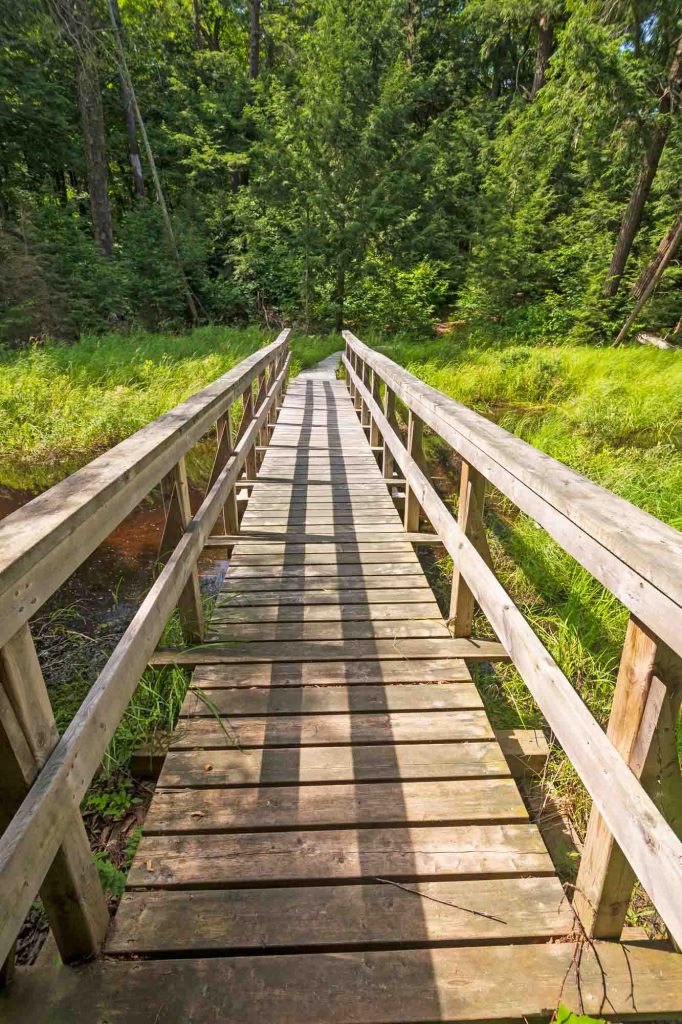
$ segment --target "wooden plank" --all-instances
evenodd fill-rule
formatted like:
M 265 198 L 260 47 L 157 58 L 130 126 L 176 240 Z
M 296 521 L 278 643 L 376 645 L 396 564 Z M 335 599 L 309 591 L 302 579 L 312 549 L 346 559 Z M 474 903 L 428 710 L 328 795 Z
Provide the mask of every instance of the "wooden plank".
M 419 563 L 412 549 L 385 552 L 375 551 L 338 552 L 330 544 L 325 552 L 308 552 L 304 550 L 297 552 L 284 551 L 258 554 L 240 551 L 238 546 L 230 561 L 233 576 L 237 568 L 272 566 L 281 567 L 293 565 L 313 565 L 374 564 L 383 564 L 389 561 L 393 564 L 401 563 L 414 565 Z
M 441 620 L 440 611 L 435 601 L 425 601 L 400 604 L 291 605 L 273 605 L 230 607 L 215 606 L 211 621 L 215 625 L 233 623 L 338 622 L 347 623 L 354 621 L 398 621 L 409 619 Z
M 367 785 L 347 784 L 216 789 L 157 790 L 145 822 L 144 835 L 233 833 L 324 828 L 418 825 L 465 825 L 478 822 L 527 823 L 528 815 L 514 780 L 469 780 L 463 781 L 433 781 L 377 783 Z
M 675 940 L 682 945 L 682 904 L 670 897 L 682 885 L 682 843 L 660 813 L 586 707 L 579 695 L 541 642 L 472 543 L 460 529 L 426 477 L 406 452 L 399 438 L 393 433 L 376 405 L 373 412 L 396 461 L 400 465 L 449 553 L 465 577 L 473 595 L 505 647 L 606 822 Z
M 248 887 L 255 885 L 309 882 L 322 883 L 335 880 L 360 881 L 386 877 L 396 880 L 490 876 L 553 874 L 552 866 L 537 828 L 526 823 L 443 827 L 350 829 L 185 836 L 143 836 L 128 876 L 128 888 Z
M 417 414 L 464 458 L 544 529 L 678 654 L 682 654 L 682 540 L 678 531 L 589 480 L 490 421 L 425 384 L 381 354 L 374 352 L 347 331 L 345 338 Z
M 41 607 L 49 597 L 210 428 L 218 417 L 233 403 L 247 380 L 252 379 L 285 346 L 289 330 L 281 333 L 273 344 L 255 353 L 201 391 L 6 518 L 0 524 L 0 647 Z
M 383 884 L 219 890 L 192 892 L 128 892 L 124 894 L 105 947 L 108 955 L 185 953 L 190 942 L 194 956 L 202 952 L 303 949 L 358 949 L 436 946 L 445 943 L 449 946 L 493 940 L 499 942 L 564 936 L 572 932 L 574 917 L 557 878 L 528 878 L 412 883 L 410 892 Z
M 261 1024 L 265 1021 L 294 1024 L 309 1020 L 314 1006 L 316 1024 L 421 1024 L 425 1021 L 471 1022 L 550 1021 L 559 1000 L 592 1016 L 617 1021 L 638 1019 L 681 1020 L 682 957 L 654 945 L 595 943 L 593 948 L 567 942 L 468 946 L 455 948 L 313 953 L 279 956 L 239 956 L 104 962 L 74 972 L 64 968 L 20 976 L 5 1010 L 7 1024 L 52 1024 L 61 1019 L 73 1024 L 92 1024 L 93 1020 L 145 1024 L 163 1020 L 163 1024 Z M 427 901 L 407 896 L 420 907 Z
M 193 683 L 185 698 L 181 712 L 181 716 L 212 717 L 217 713 L 232 716 L 244 715 L 317 714 L 387 711 L 433 711 L 483 708 L 475 685 L 464 682 L 454 684 L 439 683 L 406 684 L 395 686 L 354 686 L 350 691 L 345 687 L 255 687 L 251 689 L 203 687 Z M 225 686 L 229 687 L 229 670 L 225 674 Z M 518 743 L 522 750 L 526 750 L 526 744 Z M 517 730 L 516 732 L 536 732 Z
M 198 718 L 182 718 L 170 741 L 170 749 L 218 749 L 228 747 L 286 747 L 358 744 L 467 741 L 476 739 L 491 740 L 494 734 L 483 710 L 457 710 L 432 714 L 420 712 L 353 714 L 240 717 L 234 719 Z
M 269 585 L 275 587 L 282 581 L 303 578 L 310 580 L 329 577 L 340 578 L 361 576 L 400 577 L 410 577 L 421 574 L 421 567 L 416 556 L 405 562 L 386 561 L 391 555 L 387 555 L 383 562 L 366 562 L 362 559 L 352 563 L 339 563 L 291 565 L 287 564 L 281 565 L 250 566 L 238 565 L 230 568 L 226 574 L 222 589 L 237 589 L 244 583 L 262 579 L 271 581 Z
M 359 661 L 231 664 L 227 665 L 217 663 L 197 667 L 193 677 L 193 685 L 201 685 L 207 683 L 214 686 L 310 686 L 432 682 L 471 680 L 470 675 L 463 659 L 427 659 L 421 660 L 363 662 Z
M 361 548 L 368 544 L 374 543 L 367 535 L 363 534 L 357 539 L 351 536 L 340 537 L 334 533 L 319 531 L 304 533 L 287 533 L 274 536 L 271 532 L 265 533 L 250 529 L 239 535 L 223 536 L 213 536 L 207 539 L 206 547 L 230 546 L 245 541 L 256 543 L 261 541 L 266 545 L 280 544 L 293 546 L 331 544 L 338 546 L 355 545 Z M 375 543 L 379 544 L 385 543 L 392 546 L 397 542 L 403 541 L 419 545 L 442 545 L 440 538 L 434 534 L 397 532 L 382 534 L 382 541 Z
M 158 649 L 150 660 L 150 664 L 186 664 L 196 665 L 205 664 L 259 662 L 269 663 L 284 662 L 325 662 L 366 660 L 377 661 L 406 660 L 463 659 L 485 661 L 505 659 L 507 655 L 500 644 L 483 640 L 424 638 L 424 639 L 313 641 L 218 642 L 199 645 L 185 651 Z
M 333 573 L 302 578 L 292 577 L 278 578 L 276 589 L 269 578 L 261 578 L 247 579 L 226 577 L 221 590 L 221 594 L 237 593 L 241 594 L 275 590 L 279 599 L 286 592 L 323 590 L 329 593 L 339 591 L 357 590 L 368 591 L 373 588 L 382 589 L 382 577 L 371 573 L 366 577 L 359 574 L 338 576 Z M 391 574 L 398 577 L 397 584 L 406 589 L 419 589 L 431 593 L 427 580 L 418 567 L 413 567 L 412 573 L 405 573 L 403 569 L 399 573 Z
M 165 759 L 158 787 L 179 789 L 188 788 L 364 782 L 435 779 L 509 778 L 509 767 L 496 741 L 462 741 L 464 742 L 365 746 L 353 748 L 349 746 L 237 750 L 233 749 L 212 750 L 209 755 L 205 750 L 170 751 Z
M 316 590 L 308 588 L 296 590 L 234 591 L 219 593 L 215 608 L 228 609 L 251 606 L 312 606 L 379 605 L 407 603 L 420 603 L 434 599 L 432 593 L 424 587 L 376 588 L 363 587 L 356 589 L 327 588 Z
M 449 637 L 449 632 L 442 620 L 432 619 L 365 622 L 351 621 L 323 622 L 280 622 L 248 624 L 234 624 L 217 621 L 208 631 L 206 639 L 221 643 L 225 641 L 293 641 L 297 640 L 314 641 L 366 639 L 370 638 L 389 639 Z

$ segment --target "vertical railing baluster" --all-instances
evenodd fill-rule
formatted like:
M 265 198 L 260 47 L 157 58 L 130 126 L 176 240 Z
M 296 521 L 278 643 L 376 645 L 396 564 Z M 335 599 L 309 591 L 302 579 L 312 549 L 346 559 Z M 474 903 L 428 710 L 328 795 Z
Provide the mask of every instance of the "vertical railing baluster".
M 184 456 L 163 481 L 164 492 L 168 495 L 166 519 L 159 552 L 159 561 L 166 561 L 183 536 L 192 517 L 187 474 Z M 178 601 L 178 609 L 182 633 L 187 644 L 192 644 L 202 641 L 204 632 L 204 621 L 197 565 L 195 564 Z
M 381 391 L 380 387 L 381 381 L 379 376 L 376 370 L 372 369 L 371 374 L 371 391 L 372 397 L 377 404 L 381 405 Z M 380 439 L 380 433 L 375 421 L 374 417 L 370 415 L 370 445 L 375 448 L 379 446 Z
M 396 399 L 395 392 L 385 383 L 384 402 L 384 413 L 390 426 L 397 432 Z M 385 479 L 389 480 L 393 478 L 395 465 L 392 453 L 384 440 L 383 447 L 383 458 L 382 463 L 383 475 Z
M 682 661 L 674 655 L 641 623 L 631 616 L 628 625 L 606 734 L 678 835 L 682 834 L 682 786 L 676 742 L 676 730 L 682 699 Z M 573 905 L 588 935 L 595 938 L 620 938 L 635 882 L 635 875 L 599 812 L 593 806 L 577 878 Z
M 483 517 L 486 485 L 486 479 L 466 461 L 461 462 L 458 510 L 458 523 L 461 529 L 492 569 L 492 560 L 486 536 Z M 471 636 L 474 607 L 474 598 L 466 582 L 454 565 L 452 584 L 449 619 L 454 637 L 463 638 Z
M 408 427 L 407 450 L 422 471 L 427 475 L 427 464 L 423 448 L 423 421 L 408 408 Z M 412 488 L 406 484 L 405 491 L 404 525 L 407 532 L 418 532 L 421 512 L 421 508 Z
M 6 827 L 59 740 L 59 735 L 29 626 L 25 624 L 0 652 L 0 832 Z M 109 923 L 109 914 L 83 821 L 77 807 L 66 799 L 64 807 L 63 837 L 61 846 L 39 892 L 63 962 L 69 963 L 94 957 L 98 952 Z

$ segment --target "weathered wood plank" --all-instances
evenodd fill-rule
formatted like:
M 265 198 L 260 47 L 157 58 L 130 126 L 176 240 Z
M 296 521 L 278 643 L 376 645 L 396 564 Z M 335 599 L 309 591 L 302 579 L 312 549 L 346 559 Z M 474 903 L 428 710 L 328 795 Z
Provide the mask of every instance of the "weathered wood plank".
M 224 642 L 198 645 L 186 651 L 158 650 L 150 660 L 150 664 L 193 664 L 261 662 L 265 663 L 288 662 L 334 662 L 343 659 L 381 661 L 423 659 L 427 660 L 442 659 L 495 660 L 506 659 L 506 653 L 500 644 L 484 640 L 425 638 L 421 639 L 300 641 Z
M 214 620 L 214 624 L 208 631 L 206 640 L 219 642 L 228 641 L 314 641 L 366 639 L 370 638 L 387 639 L 450 637 L 448 630 L 442 620 L 432 619 L 366 622 L 350 621 L 324 622 L 281 622 L 246 624 L 234 624 Z
M 181 712 L 181 716 L 212 717 L 217 713 L 232 716 L 242 715 L 317 714 L 372 712 L 377 711 L 431 711 L 473 709 L 482 708 L 482 703 L 476 687 L 472 683 L 460 682 L 455 684 L 441 683 L 406 684 L 386 687 L 357 685 L 349 689 L 342 686 L 318 687 L 314 686 L 290 687 L 219 688 L 199 685 L 194 681 L 185 698 Z M 225 673 L 225 687 L 230 686 L 229 669 Z M 524 751 L 529 744 L 519 742 L 518 747 Z
M 336 948 L 389 948 L 433 946 L 444 943 L 451 945 L 494 940 L 498 942 L 567 936 L 573 929 L 574 917 L 558 879 L 542 877 L 508 879 L 413 883 L 409 892 L 384 884 L 220 890 L 197 892 L 129 892 L 124 895 L 108 938 L 106 952 L 110 955 L 181 953 L 190 948 L 196 956 L 202 952 Z
M 8 1024 L 51 1024 L 60 1019 L 73 1024 L 91 1024 L 95 1019 L 120 1024 L 147 1024 L 163 1020 L 163 1024 L 261 1024 L 265 1021 L 295 1024 L 308 1019 L 314 1006 L 316 1024 L 421 1024 L 425 1021 L 471 1022 L 550 1021 L 559 999 L 595 1017 L 616 1021 L 640 1019 L 681 1020 L 682 957 L 657 947 L 599 942 L 592 948 L 569 943 L 471 946 L 458 948 L 271 956 L 253 956 L 135 961 L 112 961 L 85 967 L 77 973 L 65 969 L 22 975 L 6 1009 Z
M 211 621 L 215 625 L 231 623 L 305 623 L 330 622 L 349 623 L 355 621 L 373 622 L 380 621 L 399 621 L 406 619 L 442 620 L 440 611 L 435 601 L 427 602 L 399 604 L 292 605 L 263 605 L 228 607 L 216 606 Z
M 453 658 L 397 661 L 360 661 L 277 663 L 225 664 L 215 663 L 197 667 L 193 677 L 193 685 L 205 685 L 237 687 L 242 686 L 312 686 L 456 681 L 472 679 L 463 660 Z
M 553 868 L 537 828 L 526 824 L 497 824 L 448 827 L 383 828 L 186 836 L 143 836 L 128 876 L 129 888 L 224 887 L 303 882 L 358 881 L 387 877 L 396 880 L 490 876 L 553 874 Z
M 272 581 L 269 585 L 274 587 L 288 579 L 313 579 L 330 577 L 365 576 L 397 577 L 418 575 L 422 571 L 416 556 L 408 561 L 390 562 L 388 554 L 383 562 L 365 562 L 362 558 L 358 561 L 350 563 L 339 563 L 291 565 L 287 563 L 280 565 L 251 566 L 237 565 L 229 569 L 221 589 L 236 589 L 243 583 L 257 578 Z
M 369 785 L 348 784 L 217 789 L 157 790 L 145 822 L 144 835 L 183 834 L 200 834 L 329 828 L 416 825 L 464 825 L 479 822 L 519 823 L 528 821 L 528 815 L 514 780 L 469 780 L 463 781 L 435 781 L 376 783 Z
M 456 710 L 432 714 L 421 712 L 354 714 L 274 716 L 256 718 L 242 717 L 220 720 L 196 717 L 182 719 L 170 742 L 171 749 L 243 747 L 286 747 L 358 744 L 467 741 L 475 739 L 492 740 L 495 736 L 483 710 Z
M 342 607 L 348 605 L 381 605 L 407 603 L 421 603 L 433 597 L 425 588 L 401 588 L 394 589 L 385 588 L 348 590 L 327 589 L 319 590 L 277 591 L 228 592 L 219 595 L 216 605 L 217 609 L 230 609 L 255 606 L 300 606 L 304 607 L 327 606 Z
M 433 779 L 508 778 L 511 772 L 497 742 L 464 742 L 458 743 L 405 744 L 393 746 L 336 747 L 287 749 L 281 748 L 241 750 L 232 749 L 212 750 L 209 755 L 205 750 L 170 751 L 166 757 L 158 786 L 168 788 L 305 784 Z

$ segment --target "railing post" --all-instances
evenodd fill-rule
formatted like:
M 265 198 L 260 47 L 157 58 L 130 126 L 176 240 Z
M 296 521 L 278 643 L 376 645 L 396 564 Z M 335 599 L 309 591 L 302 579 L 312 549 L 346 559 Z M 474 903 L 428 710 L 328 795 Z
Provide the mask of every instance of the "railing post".
M 231 414 L 231 407 L 216 421 L 217 449 L 207 488 L 207 493 L 211 488 L 234 451 L 232 437 Z M 239 520 L 237 508 L 236 491 L 234 486 L 229 492 L 223 509 L 216 522 L 213 532 L 217 534 L 226 534 L 233 535 L 239 533 Z
M 479 472 L 466 462 L 462 460 L 461 469 L 458 508 L 458 525 L 477 550 L 485 559 L 491 569 L 492 561 L 486 537 L 483 516 L 486 480 Z M 455 638 L 471 637 L 474 608 L 474 598 L 464 579 L 455 565 L 453 571 L 449 621 Z
M 682 833 L 682 780 L 676 746 L 676 727 L 682 699 L 682 663 L 647 629 L 632 616 L 628 623 L 607 731 L 607 736 L 677 833 Z M 577 880 L 573 906 L 589 936 L 596 938 L 620 938 L 635 881 L 635 875 L 598 811 L 592 808 Z
M 391 427 L 397 432 L 396 401 L 395 392 L 385 383 L 384 404 L 384 413 Z M 383 454 L 382 467 L 384 479 L 389 480 L 393 479 L 394 469 L 394 461 L 393 456 L 385 440 L 383 446 Z
M 254 416 L 254 408 L 253 383 L 251 383 L 243 394 L 242 398 L 243 404 L 243 412 L 237 433 L 236 441 L 238 442 L 242 438 Z M 246 456 L 245 463 L 245 467 L 247 478 L 253 480 L 257 474 L 255 447 L 252 446 Z
M 164 492 L 169 494 L 166 519 L 160 546 L 159 561 L 165 561 L 182 538 L 192 517 L 190 504 L 188 480 L 184 456 L 164 480 Z M 183 636 L 187 644 L 197 643 L 203 639 L 204 623 L 198 572 L 195 564 L 178 601 L 178 609 Z
M 423 449 L 423 421 L 409 409 L 407 448 L 408 454 L 414 459 L 421 470 L 427 474 L 427 464 Z M 418 532 L 421 508 L 412 489 L 406 483 L 405 494 L 404 527 L 407 532 Z
M 26 623 L 10 640 L 0 652 L 0 832 L 6 827 L 60 738 L 29 628 Z M 63 961 L 69 963 L 94 957 L 98 952 L 109 923 L 109 914 L 83 822 L 78 809 L 65 791 L 64 796 L 62 844 L 41 886 L 40 893 L 53 934 Z
M 372 382 L 371 393 L 373 398 L 377 404 L 381 404 L 380 386 L 381 380 L 376 370 L 372 369 Z M 380 439 L 380 433 L 373 416 L 370 415 L 370 445 L 373 447 L 378 447 Z
M 267 392 L 268 378 L 265 368 L 258 378 L 257 394 L 255 406 L 254 414 L 257 415 L 265 399 Z M 262 447 L 267 440 L 267 425 L 264 423 L 257 436 L 257 444 Z M 260 468 L 264 455 L 262 453 L 255 453 L 256 469 Z
M 363 402 L 361 393 L 359 388 L 356 387 L 354 397 L 354 406 L 362 424 L 363 419 Z M 355 359 L 354 370 L 358 378 L 362 380 L 364 368 L 364 364 L 356 352 Z

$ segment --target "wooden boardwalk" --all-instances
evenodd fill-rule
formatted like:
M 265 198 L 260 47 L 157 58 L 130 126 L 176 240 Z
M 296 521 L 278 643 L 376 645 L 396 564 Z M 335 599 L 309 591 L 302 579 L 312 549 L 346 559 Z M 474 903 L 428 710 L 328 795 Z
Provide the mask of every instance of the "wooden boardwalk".
M 105 948 L 109 955 L 169 956 L 410 948 L 468 943 L 548 940 L 571 932 L 573 917 L 536 825 L 532 824 L 461 655 L 469 643 L 451 638 L 344 384 L 335 379 L 335 360 L 326 368 L 301 374 L 289 389 L 241 523 L 243 538 L 237 543 L 207 635 L 177 729 L 168 753 L 119 910 Z
M 682 539 L 678 533 L 433 389 L 346 332 L 345 382 L 336 379 L 336 358 L 286 384 L 291 359 L 285 330 L 275 341 L 0 524 L 0 900 L 0 987 L 12 974 L 14 941 L 38 891 L 63 963 L 21 968 L 0 995 L 1 1024 L 494 1024 L 552 1020 L 558 1004 L 612 1020 L 682 1020 L 682 956 L 659 943 L 621 941 L 635 878 L 641 883 L 678 946 L 682 945 L 682 783 L 674 737 L 682 696 Z M 630 611 L 607 735 L 495 575 L 483 515 L 486 485 L 531 517 Z M 29 624 L 46 600 L 142 499 L 160 484 L 167 498 L 162 570 L 64 735 L 59 738 Z M 78 807 L 149 663 L 188 665 L 194 671 L 118 909 L 111 923 Z M 593 801 L 584 851 L 569 902 L 514 780 L 508 738 L 493 731 L 469 671 L 471 660 L 511 659 Z M 432 486 L 422 444 L 423 429 L 433 430 L 462 460 L 457 519 Z M 443 619 L 415 550 L 427 522 L 455 564 L 448 624 Z M 230 547 L 230 565 L 209 623 L 204 623 L 196 566 L 202 550 Z M 215 427 L 217 455 L 200 509 L 190 510 L 185 457 Z M 164 626 L 177 607 L 185 648 L 157 650 Z M 478 640 L 473 634 L 475 605 L 485 615 L 501 642 Z M 407 416 L 407 438 L 397 429 L 397 401 Z

